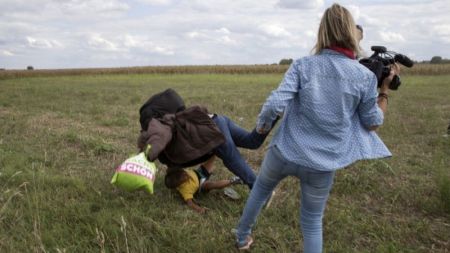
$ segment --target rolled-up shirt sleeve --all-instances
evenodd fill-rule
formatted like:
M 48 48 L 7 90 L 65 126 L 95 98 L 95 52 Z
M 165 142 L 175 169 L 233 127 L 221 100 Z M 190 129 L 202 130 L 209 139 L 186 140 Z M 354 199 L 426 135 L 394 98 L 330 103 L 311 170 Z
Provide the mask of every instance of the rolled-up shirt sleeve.
M 366 86 L 369 87 L 363 92 L 360 103 L 358 107 L 358 112 L 361 122 L 365 128 L 368 128 L 382 125 L 384 120 L 384 116 L 383 112 L 379 107 L 377 101 L 378 94 L 377 89 L 377 80 L 374 75 L 370 80 L 370 85 Z
M 277 89 L 272 91 L 268 98 L 266 100 L 258 117 L 256 125 L 257 129 L 263 129 L 268 132 L 272 126 L 272 122 L 276 119 L 277 115 L 280 115 L 284 112 L 285 108 L 289 102 L 295 95 L 298 91 L 299 87 L 299 69 L 298 62 L 294 62 L 287 71 L 282 81 Z

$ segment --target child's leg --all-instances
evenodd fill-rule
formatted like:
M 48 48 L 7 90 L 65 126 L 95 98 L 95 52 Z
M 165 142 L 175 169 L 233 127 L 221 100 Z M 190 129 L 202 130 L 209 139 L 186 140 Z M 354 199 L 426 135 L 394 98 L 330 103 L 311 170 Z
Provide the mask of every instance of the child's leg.
M 207 191 L 217 189 L 222 189 L 226 187 L 231 185 L 232 183 L 232 181 L 230 180 L 225 180 L 211 181 L 207 180 L 207 181 L 203 183 L 202 187 L 202 191 L 203 190 Z
M 206 171 L 210 174 L 212 174 L 213 169 L 214 171 L 214 166 L 215 156 L 212 156 L 212 157 L 202 164 L 202 165 Z

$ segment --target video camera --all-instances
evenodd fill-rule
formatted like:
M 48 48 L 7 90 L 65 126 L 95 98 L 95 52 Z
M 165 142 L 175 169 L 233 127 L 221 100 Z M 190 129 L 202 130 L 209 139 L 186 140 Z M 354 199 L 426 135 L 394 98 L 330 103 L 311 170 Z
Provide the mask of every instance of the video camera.
M 390 65 L 397 62 L 409 68 L 413 67 L 413 61 L 406 56 L 392 51 L 387 51 L 386 47 L 382 46 L 372 46 L 371 49 L 374 52 L 370 57 L 361 59 L 359 62 L 370 70 L 376 75 L 378 82 L 378 87 L 380 87 L 384 79 L 389 76 L 390 72 Z M 393 79 L 389 85 L 389 89 L 393 90 L 397 90 L 401 83 L 400 77 L 396 74 Z

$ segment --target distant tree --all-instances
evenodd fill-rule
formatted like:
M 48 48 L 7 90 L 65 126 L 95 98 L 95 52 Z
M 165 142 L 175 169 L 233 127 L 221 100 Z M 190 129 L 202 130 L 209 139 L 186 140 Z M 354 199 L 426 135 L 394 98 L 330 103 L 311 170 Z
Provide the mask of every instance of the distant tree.
M 430 61 L 431 64 L 437 64 L 442 63 L 442 57 L 440 56 L 433 56 Z
M 292 64 L 293 60 L 294 59 L 282 59 L 281 61 L 280 59 L 279 65 L 288 65 Z
M 27 66 L 27 70 L 34 70 L 33 66 Z

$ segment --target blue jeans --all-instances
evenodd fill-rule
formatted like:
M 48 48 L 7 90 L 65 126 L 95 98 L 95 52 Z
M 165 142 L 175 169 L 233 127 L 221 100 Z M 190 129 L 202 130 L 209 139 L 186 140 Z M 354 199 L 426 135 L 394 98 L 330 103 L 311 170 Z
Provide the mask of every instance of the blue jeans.
M 265 203 L 278 183 L 287 176 L 294 176 L 300 179 L 301 195 L 301 203 L 300 220 L 301 228 L 304 240 L 304 253 L 315 253 L 322 252 L 322 219 L 327 200 L 333 183 L 334 171 L 320 171 L 298 165 L 286 160 L 275 145 L 268 150 L 263 162 L 260 173 L 247 201 L 242 215 L 237 228 L 237 237 L 240 244 L 244 243 L 247 236 L 251 234 L 251 230 L 256 221 L 257 217 Z
M 237 148 L 256 149 L 260 147 L 266 138 L 268 134 L 258 134 L 255 129 L 251 133 L 238 126 L 231 120 L 227 117 L 222 115 L 216 115 L 213 120 L 219 128 L 225 138 L 225 142 L 214 150 L 215 155 L 222 159 L 224 165 L 234 174 L 243 180 L 244 183 L 248 185 L 251 190 L 256 179 L 256 176 L 254 172 L 246 162 Z

